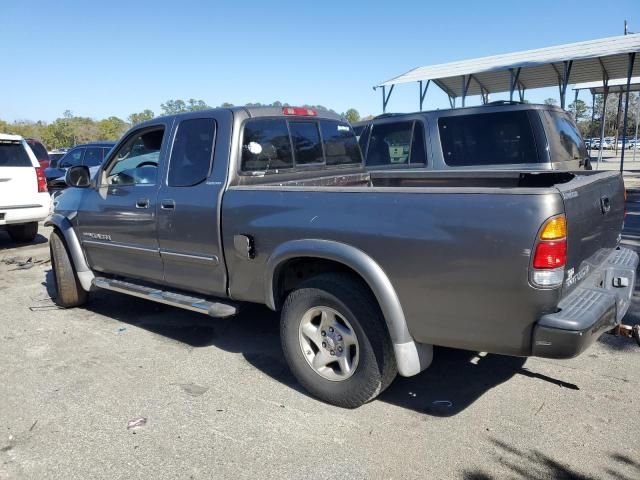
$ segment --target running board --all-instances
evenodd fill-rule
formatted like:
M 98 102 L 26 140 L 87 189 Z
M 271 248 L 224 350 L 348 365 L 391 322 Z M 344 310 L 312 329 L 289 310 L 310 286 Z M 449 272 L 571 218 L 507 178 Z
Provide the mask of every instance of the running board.
M 93 279 L 93 286 L 100 288 L 118 292 L 145 299 L 208 315 L 212 317 L 221 318 L 225 318 L 237 314 L 238 308 L 234 305 L 230 303 L 217 302 L 205 299 L 163 290 L 119 280 L 101 277 L 97 277 Z

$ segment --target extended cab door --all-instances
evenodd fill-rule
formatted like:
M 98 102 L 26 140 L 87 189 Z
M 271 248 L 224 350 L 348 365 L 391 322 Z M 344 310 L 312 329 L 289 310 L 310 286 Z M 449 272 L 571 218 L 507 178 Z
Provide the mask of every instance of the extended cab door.
M 174 126 L 173 139 L 167 171 L 159 190 L 158 211 L 159 226 L 158 233 L 160 251 L 164 266 L 164 282 L 175 287 L 213 295 L 224 295 L 226 291 L 226 269 L 222 251 L 220 233 L 220 207 L 226 176 L 229 153 L 232 115 L 230 111 L 196 112 L 188 116 L 182 116 Z
M 156 210 L 159 174 L 167 146 L 171 124 L 160 119 L 157 124 L 147 125 L 131 132 L 118 145 L 98 172 L 94 187 L 87 189 L 78 213 L 78 222 L 81 241 L 91 268 L 95 270 L 138 279 L 161 282 L 163 277 L 163 269 L 158 247 Z

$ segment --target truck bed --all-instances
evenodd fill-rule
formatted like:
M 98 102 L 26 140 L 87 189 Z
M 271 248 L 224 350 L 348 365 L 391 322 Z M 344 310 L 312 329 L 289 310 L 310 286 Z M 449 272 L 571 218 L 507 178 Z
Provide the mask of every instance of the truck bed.
M 276 181 L 263 177 L 254 185 L 230 186 L 225 195 L 222 214 L 225 252 L 233 252 L 233 232 L 245 232 L 255 239 L 255 258 L 248 262 L 232 254 L 225 255 L 230 275 L 229 292 L 233 299 L 264 303 L 264 282 L 266 265 L 275 249 L 288 242 L 303 239 L 329 240 L 356 247 L 377 262 L 390 278 L 400 300 L 411 333 L 417 342 L 515 355 L 531 355 L 532 328 L 541 316 L 556 311 L 560 300 L 581 283 L 583 269 L 593 270 L 617 244 L 623 218 L 624 192 L 620 175 L 614 172 L 427 172 L 421 171 L 359 172 Z M 573 280 L 561 288 L 543 289 L 532 286 L 529 277 L 531 253 L 541 226 L 548 218 L 566 212 L 568 225 L 568 260 L 566 268 Z M 610 199 L 611 211 L 604 216 L 600 210 L 603 197 Z

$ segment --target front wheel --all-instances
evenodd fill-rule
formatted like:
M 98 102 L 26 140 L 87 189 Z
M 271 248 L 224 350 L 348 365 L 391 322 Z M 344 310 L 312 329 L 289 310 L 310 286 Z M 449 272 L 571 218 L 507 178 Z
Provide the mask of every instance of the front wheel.
M 287 297 L 281 315 L 281 337 L 284 354 L 288 364 L 297 380 L 312 394 L 323 401 L 345 408 L 355 408 L 371 400 L 388 387 L 398 373 L 392 345 L 384 319 L 373 295 L 357 278 L 346 274 L 330 273 L 316 276 L 305 281 Z
M 50 240 L 50 249 L 52 268 L 55 280 L 56 294 L 55 303 L 61 307 L 68 308 L 81 305 L 87 301 L 87 293 L 81 286 L 69 254 L 65 244 L 59 233 L 55 230 L 51 233 Z

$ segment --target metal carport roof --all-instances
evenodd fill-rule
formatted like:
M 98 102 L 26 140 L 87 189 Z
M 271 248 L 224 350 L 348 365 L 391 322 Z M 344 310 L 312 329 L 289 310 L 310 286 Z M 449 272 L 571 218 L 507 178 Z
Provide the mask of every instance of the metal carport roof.
M 465 96 L 474 95 L 481 95 L 486 102 L 490 93 L 509 92 L 512 98 L 515 90 L 519 91 L 522 99 L 525 89 L 559 86 L 562 106 L 564 106 L 567 83 L 593 82 L 627 77 L 629 73 L 630 55 L 640 51 L 640 34 L 624 35 L 550 47 L 416 68 L 374 86 L 383 88 L 383 109 L 385 108 L 392 89 L 397 84 L 419 82 L 421 107 L 429 82 L 434 82 L 449 96 L 453 106 L 455 98 L 462 97 L 464 103 Z M 632 75 L 640 75 L 640 61 L 632 67 Z M 386 87 L 390 87 L 388 97 L 385 93 Z M 422 89 L 423 82 L 428 84 Z
M 577 84 L 572 87 L 573 91 L 584 90 L 589 90 L 592 95 L 599 94 L 604 94 L 605 86 L 601 80 L 596 82 L 590 82 Z M 626 92 L 627 78 L 611 80 L 608 83 L 608 93 L 622 93 Z M 640 77 L 632 77 L 630 80 L 629 91 L 640 91 Z

